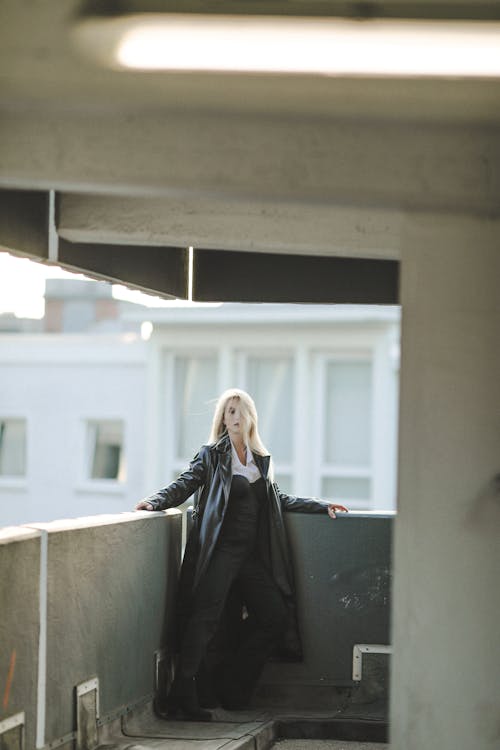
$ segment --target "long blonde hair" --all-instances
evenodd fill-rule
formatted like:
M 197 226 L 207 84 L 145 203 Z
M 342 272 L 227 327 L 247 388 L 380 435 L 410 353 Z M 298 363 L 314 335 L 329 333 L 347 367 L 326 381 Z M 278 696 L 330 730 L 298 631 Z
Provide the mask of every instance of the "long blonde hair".
M 244 423 L 245 441 L 248 445 L 251 451 L 260 455 L 268 455 L 268 452 L 261 439 L 258 430 L 258 416 L 254 401 L 249 394 L 242 390 L 237 388 L 230 388 L 221 394 L 215 407 L 211 430 L 209 438 L 209 443 L 215 443 L 223 437 L 227 433 L 227 429 L 224 423 L 224 413 L 228 402 L 234 399 L 239 401 L 240 408 Z

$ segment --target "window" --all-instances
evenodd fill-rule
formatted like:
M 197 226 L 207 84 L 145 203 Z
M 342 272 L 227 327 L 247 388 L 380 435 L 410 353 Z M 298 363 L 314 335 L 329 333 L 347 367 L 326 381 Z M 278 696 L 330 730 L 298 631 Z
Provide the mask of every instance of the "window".
M 209 429 L 212 418 L 214 402 L 218 395 L 217 374 L 217 357 L 209 355 L 201 356 L 176 356 L 174 367 L 174 412 L 176 443 L 175 448 L 175 458 L 181 467 L 192 457 L 202 444 L 207 442 Z
M 370 480 L 367 478 L 343 477 L 324 477 L 322 481 L 322 495 L 325 497 L 339 500 L 353 500 L 368 499 L 370 496 Z
M 275 478 L 281 489 L 291 493 L 292 481 L 294 419 L 294 364 L 291 356 L 281 356 L 248 354 L 243 356 L 244 378 L 245 388 L 252 396 L 256 404 L 259 420 L 259 431 L 265 444 L 272 453 L 275 471 Z
M 354 508 L 369 508 L 372 495 L 372 365 L 370 361 L 345 361 L 326 358 L 323 362 L 322 382 L 323 386 L 322 428 L 321 485 L 320 491 L 322 496 L 339 502 L 346 501 Z
M 88 448 L 87 452 L 88 466 L 87 475 L 90 480 L 112 480 L 125 481 L 125 467 L 123 447 L 123 423 L 118 420 L 104 420 L 102 421 L 90 421 L 87 425 L 87 442 Z
M 21 477 L 26 476 L 26 423 L 25 419 L 9 418 L 7 419 L 0 419 L 0 476 Z

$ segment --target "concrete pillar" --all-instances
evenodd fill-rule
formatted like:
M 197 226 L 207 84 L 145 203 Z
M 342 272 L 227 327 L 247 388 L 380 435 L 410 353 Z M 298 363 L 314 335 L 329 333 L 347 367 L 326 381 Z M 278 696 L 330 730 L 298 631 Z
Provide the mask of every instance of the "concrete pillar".
M 391 692 L 391 748 L 399 750 L 491 750 L 500 743 L 500 581 L 500 227 L 493 222 L 443 219 L 442 226 L 414 220 L 407 226 L 402 255 L 402 347 L 399 470 L 399 511 L 395 532 L 395 587 L 393 625 L 394 649 Z

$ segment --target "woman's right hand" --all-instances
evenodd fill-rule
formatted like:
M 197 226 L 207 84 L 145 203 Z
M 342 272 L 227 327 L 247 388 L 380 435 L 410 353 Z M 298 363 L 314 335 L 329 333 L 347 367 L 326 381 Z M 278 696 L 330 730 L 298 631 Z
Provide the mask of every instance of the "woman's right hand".
M 151 503 L 146 500 L 141 500 L 135 507 L 135 511 L 141 510 L 152 511 L 153 507 Z

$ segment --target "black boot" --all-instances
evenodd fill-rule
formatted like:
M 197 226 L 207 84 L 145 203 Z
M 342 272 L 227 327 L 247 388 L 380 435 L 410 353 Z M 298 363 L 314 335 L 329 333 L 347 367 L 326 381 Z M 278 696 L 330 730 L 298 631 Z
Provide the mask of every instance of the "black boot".
M 233 670 L 230 665 L 220 671 L 218 675 L 218 695 L 221 706 L 230 711 L 247 709 L 251 699 L 252 691 L 251 686 L 247 684 L 240 674 L 235 675 Z
M 203 663 L 198 672 L 195 679 L 197 694 L 200 706 L 207 709 L 215 709 L 220 705 L 215 687 L 213 669 L 209 669 L 206 664 Z
M 167 699 L 167 717 L 190 721 L 212 721 L 212 716 L 210 712 L 201 708 L 198 699 L 196 687 L 195 678 L 183 678 L 179 677 L 174 680 L 171 690 Z

